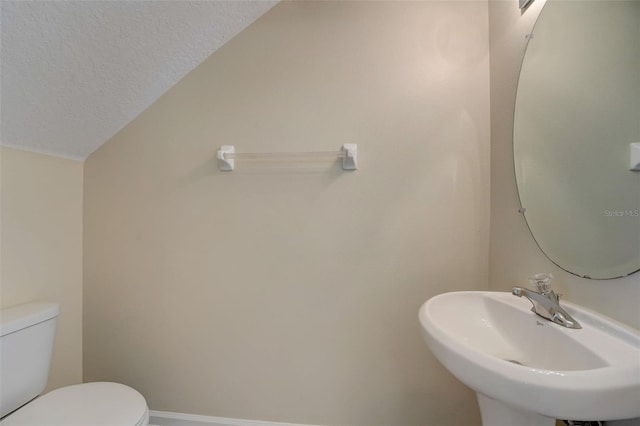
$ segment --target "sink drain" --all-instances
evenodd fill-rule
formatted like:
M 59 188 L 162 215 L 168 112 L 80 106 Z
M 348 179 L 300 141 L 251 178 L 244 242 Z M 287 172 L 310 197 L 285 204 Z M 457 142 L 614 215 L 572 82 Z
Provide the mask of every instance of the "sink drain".
M 505 361 L 507 361 L 511 363 L 523 366 L 525 365 L 520 362 L 516 360 L 509 359 L 505 359 Z

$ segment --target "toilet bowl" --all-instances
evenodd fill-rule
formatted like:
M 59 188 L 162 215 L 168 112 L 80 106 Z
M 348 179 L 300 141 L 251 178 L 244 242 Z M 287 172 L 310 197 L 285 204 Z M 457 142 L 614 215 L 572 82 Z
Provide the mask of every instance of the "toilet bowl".
M 145 400 L 136 390 L 122 384 L 106 382 L 95 382 L 63 387 L 50 392 L 36 399 L 10 414 L 0 421 L 0 425 L 5 426 L 31 425 L 64 426 L 147 426 L 149 419 L 149 414 Z
M 0 426 L 148 426 L 149 413 L 145 398 L 137 391 L 126 385 L 108 382 L 87 383 L 63 387 L 39 396 L 46 386 L 55 330 L 55 323 L 59 310 L 58 304 L 48 303 L 31 303 L 10 308 L 0 311 L 0 390 Z

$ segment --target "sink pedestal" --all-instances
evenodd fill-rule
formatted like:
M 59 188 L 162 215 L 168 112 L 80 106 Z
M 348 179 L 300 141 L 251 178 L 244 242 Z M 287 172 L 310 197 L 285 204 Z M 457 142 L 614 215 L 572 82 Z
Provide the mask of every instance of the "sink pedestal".
M 483 426 L 511 426 L 515 425 L 522 426 L 555 426 L 556 420 L 536 413 L 525 411 L 502 402 L 488 397 L 480 393 L 476 393 L 480 408 Z

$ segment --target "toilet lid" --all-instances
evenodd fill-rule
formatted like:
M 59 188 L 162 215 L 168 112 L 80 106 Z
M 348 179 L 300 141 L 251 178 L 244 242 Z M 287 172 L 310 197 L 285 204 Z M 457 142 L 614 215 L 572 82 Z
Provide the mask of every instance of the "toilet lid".
M 142 395 L 132 388 L 121 384 L 105 382 L 96 382 L 64 387 L 45 394 L 11 414 L 1 421 L 2 426 L 35 425 L 44 426 L 108 426 L 135 426 L 146 425 L 148 421 L 148 409 L 145 400 Z

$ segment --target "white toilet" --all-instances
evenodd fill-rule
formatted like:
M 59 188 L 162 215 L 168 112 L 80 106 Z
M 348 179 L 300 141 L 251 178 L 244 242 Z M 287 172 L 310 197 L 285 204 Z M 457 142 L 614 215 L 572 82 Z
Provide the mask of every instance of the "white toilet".
M 59 305 L 51 303 L 30 303 L 1 310 L 0 324 L 0 414 L 2 426 L 32 425 L 36 426 L 96 426 L 100 425 L 119 426 L 147 426 L 149 419 L 149 412 L 144 397 L 134 389 L 121 384 L 105 382 L 87 383 L 60 388 L 38 397 L 45 387 L 48 375 L 54 338 L 56 321 L 59 311 Z

